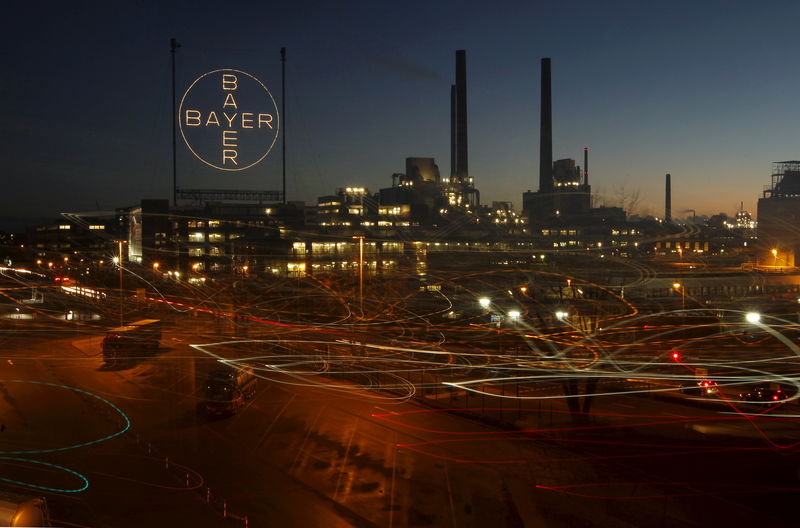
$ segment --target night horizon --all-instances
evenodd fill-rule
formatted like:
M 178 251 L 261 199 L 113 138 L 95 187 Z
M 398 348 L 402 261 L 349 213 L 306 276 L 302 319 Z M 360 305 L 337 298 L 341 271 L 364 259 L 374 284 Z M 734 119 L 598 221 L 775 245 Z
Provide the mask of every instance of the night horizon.
M 781 30 L 764 26 L 770 14 L 726 1 L 724 9 L 711 9 L 715 4 L 693 8 L 708 16 L 703 25 L 678 20 L 678 4 L 652 11 L 627 3 L 603 10 L 580 4 L 553 10 L 531 7 L 520 13 L 498 7 L 483 24 L 509 23 L 502 36 L 486 30 L 467 39 L 457 37 L 455 26 L 468 23 L 474 6 L 451 10 L 444 6 L 397 10 L 347 8 L 336 19 L 368 30 L 334 37 L 321 21 L 330 13 L 322 6 L 305 18 L 296 11 L 279 12 L 287 20 L 264 38 L 243 29 L 233 37 L 203 31 L 214 12 L 134 9 L 113 14 L 90 8 L 49 13 L 37 35 L 8 34 L 9 43 L 27 42 L 9 58 L 12 75 L 4 85 L 7 174 L 10 182 L 2 215 L 32 222 L 62 212 L 110 210 L 147 198 L 169 197 L 171 178 L 169 39 L 175 37 L 182 45 L 176 56 L 178 97 L 201 73 L 223 66 L 255 72 L 276 93 L 280 84 L 280 47 L 287 47 L 287 171 L 288 199 L 310 203 L 339 187 L 362 185 L 374 192 L 387 185 L 408 156 L 434 157 L 443 174 L 449 173 L 448 146 L 449 85 L 454 77 L 452 59 L 455 49 L 467 50 L 470 171 L 487 204 L 496 199 L 521 205 L 521 193 L 538 187 L 538 63 L 541 56 L 553 59 L 554 159 L 580 159 L 583 147 L 591 147 L 592 181 L 597 201 L 615 205 L 619 188 L 641 190 L 640 214 L 659 216 L 663 211 L 663 175 L 672 173 L 674 210 L 734 214 L 741 203 L 752 213 L 762 186 L 768 183 L 770 163 L 794 158 L 784 115 L 791 107 L 790 88 L 798 79 L 779 65 Z M 180 143 L 178 151 L 178 186 L 198 188 L 280 189 L 280 160 L 274 151 L 264 162 L 230 179 L 202 167 Z M 750 32 L 759 43 L 749 50 L 720 36 Z M 49 191 L 33 204 L 20 198 L 32 186 Z M 404 22 L 422 39 L 393 38 Z M 547 42 L 559 26 L 545 21 L 563 21 L 564 34 Z M 527 23 L 540 28 L 526 44 Z M 444 36 L 431 43 L 425 28 Z M 526 22 L 525 12 L 548 14 Z M 661 21 L 655 31 L 645 30 L 652 19 Z M 252 10 L 243 24 L 259 19 Z M 379 26 L 390 19 L 392 30 Z M 769 82 L 753 84 L 758 75 Z

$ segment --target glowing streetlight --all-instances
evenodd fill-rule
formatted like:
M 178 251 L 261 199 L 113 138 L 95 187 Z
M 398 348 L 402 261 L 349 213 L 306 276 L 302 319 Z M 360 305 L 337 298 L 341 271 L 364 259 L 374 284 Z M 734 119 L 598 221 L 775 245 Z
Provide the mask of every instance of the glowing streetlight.
M 777 266 L 777 258 L 778 250 L 775 248 L 771 249 L 771 251 L 774 258 L 774 266 Z
M 363 282 L 364 274 L 363 276 L 364 256 L 364 236 L 362 235 L 352 236 L 353 239 L 357 239 L 359 244 L 359 300 L 361 316 L 364 317 L 363 304 L 363 288 L 364 280 Z
M 160 265 L 160 263 L 156 262 L 155 261 L 152 265 L 153 269 L 157 271 Z
M 761 315 L 759 313 L 755 312 L 748 312 L 745 317 L 745 318 L 748 323 L 755 324 L 759 323 L 761 319 Z
M 516 322 L 519 318 L 521 314 L 518 310 L 513 310 L 508 312 L 508 315 L 510 319 L 514 322 Z
M 123 288 L 123 244 L 126 242 L 122 240 L 118 240 L 118 255 L 114 257 L 114 262 L 118 264 L 119 270 L 119 288 L 120 310 L 120 326 L 123 326 L 124 320 L 124 310 L 123 301 L 124 297 Z
M 525 286 L 523 286 L 519 288 L 521 293 L 525 294 L 527 292 L 528 288 Z
M 677 283 L 673 283 L 673 288 L 680 291 L 681 293 L 681 307 L 682 311 L 685 310 L 685 288 L 681 283 L 675 282 Z
M 481 307 L 486 308 L 488 308 L 491 303 L 490 299 L 485 297 L 483 297 L 478 300 L 478 301 Z
M 568 317 L 568 312 L 564 311 L 557 311 L 556 313 L 555 311 L 555 316 L 558 320 L 562 321 Z

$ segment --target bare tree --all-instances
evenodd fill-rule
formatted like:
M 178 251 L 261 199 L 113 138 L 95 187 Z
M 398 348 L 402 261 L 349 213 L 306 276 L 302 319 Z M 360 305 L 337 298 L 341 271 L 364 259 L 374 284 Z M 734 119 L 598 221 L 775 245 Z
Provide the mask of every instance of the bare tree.
M 629 214 L 633 214 L 638 206 L 640 201 L 640 197 L 641 193 L 639 188 L 631 189 L 627 188 L 625 183 L 618 185 L 614 185 L 613 189 L 614 193 L 615 201 L 616 206 L 620 207 Z

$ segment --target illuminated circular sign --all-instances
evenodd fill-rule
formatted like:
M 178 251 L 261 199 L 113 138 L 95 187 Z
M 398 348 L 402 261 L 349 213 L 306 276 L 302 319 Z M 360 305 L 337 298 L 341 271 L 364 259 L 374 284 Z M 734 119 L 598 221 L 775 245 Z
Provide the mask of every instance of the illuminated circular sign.
M 189 150 L 201 161 L 214 168 L 229 171 L 238 171 L 250 168 L 264 159 L 269 153 L 277 140 L 280 124 L 276 103 L 269 90 L 258 78 L 246 72 L 233 69 L 218 69 L 203 74 L 192 83 L 183 95 L 179 106 L 178 117 L 181 134 Z

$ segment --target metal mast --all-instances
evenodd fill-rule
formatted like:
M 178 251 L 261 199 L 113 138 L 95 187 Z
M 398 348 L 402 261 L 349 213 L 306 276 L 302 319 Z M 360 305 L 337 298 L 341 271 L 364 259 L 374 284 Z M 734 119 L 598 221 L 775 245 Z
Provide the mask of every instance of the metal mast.
M 172 82 L 172 112 L 171 116 L 172 126 L 172 140 L 173 174 L 173 206 L 177 206 L 177 174 L 176 151 L 176 123 L 177 119 L 176 112 L 176 84 L 175 61 L 175 54 L 177 49 L 182 46 L 172 37 L 170 42 L 171 50 L 171 60 Z
M 281 56 L 282 80 L 281 109 L 283 130 L 282 143 L 282 197 L 283 195 L 282 203 L 286 205 L 286 124 L 285 103 L 286 99 L 285 92 L 285 74 L 286 52 L 286 48 L 282 47 L 280 51 Z

